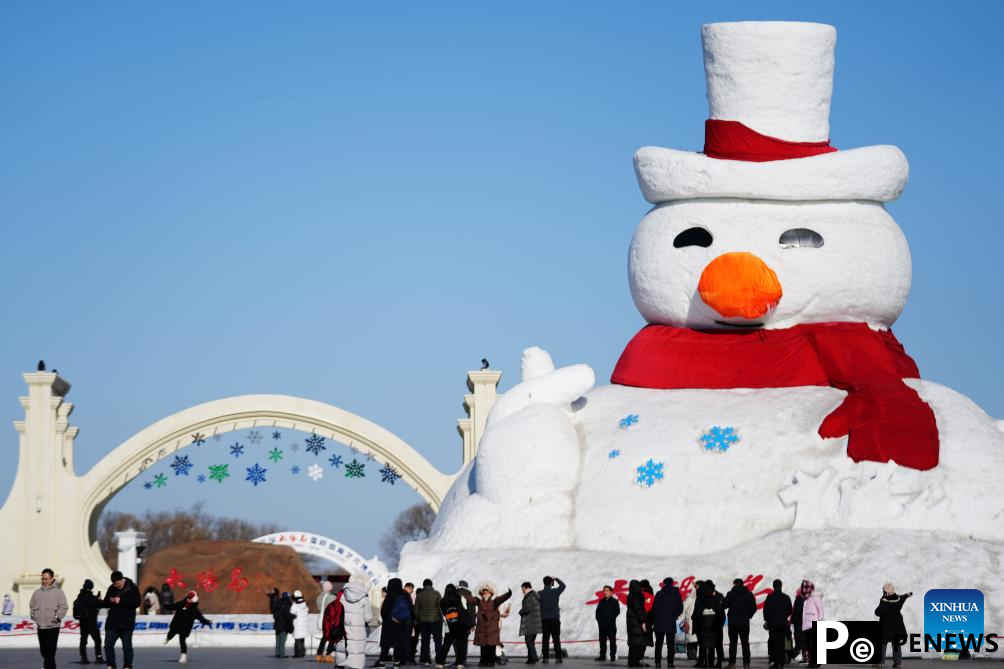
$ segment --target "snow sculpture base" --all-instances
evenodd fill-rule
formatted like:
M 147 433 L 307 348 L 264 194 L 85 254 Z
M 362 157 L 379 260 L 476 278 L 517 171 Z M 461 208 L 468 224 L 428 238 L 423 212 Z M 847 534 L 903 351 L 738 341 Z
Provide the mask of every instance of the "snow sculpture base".
M 752 588 L 758 593 L 771 587 L 772 580 L 780 577 L 789 596 L 804 577 L 813 580 L 822 594 L 828 620 L 875 620 L 873 613 L 886 581 L 892 581 L 899 591 L 915 593 L 903 610 L 908 633 L 923 633 L 923 596 L 926 589 L 970 587 L 982 590 L 988 607 L 984 615 L 987 632 L 999 629 L 1004 618 L 1004 587 L 999 576 L 1004 543 L 970 540 L 953 535 L 914 531 L 820 529 L 816 530 L 785 530 L 723 551 L 701 555 L 669 557 L 593 551 L 504 549 L 439 552 L 431 541 L 408 543 L 402 554 L 398 575 L 416 583 L 430 577 L 439 591 L 448 583 L 463 579 L 473 586 L 491 580 L 501 591 L 513 588 L 512 614 L 504 620 L 502 638 L 510 654 L 523 654 L 522 638 L 518 635 L 521 582 L 528 580 L 539 590 L 544 575 L 557 575 L 568 583 L 561 600 L 563 646 L 574 656 L 596 656 L 598 648 L 593 604 L 603 585 L 633 578 L 648 578 L 655 586 L 665 575 L 681 581 L 690 576 L 713 579 L 720 590 L 727 591 L 735 577 L 763 576 Z M 766 655 L 766 635 L 759 612 L 750 625 L 754 655 Z M 624 607 L 618 621 L 618 655 L 627 655 Z M 672 533 L 679 530 L 672 527 L 651 527 L 654 533 Z M 761 604 L 766 593 L 757 596 Z

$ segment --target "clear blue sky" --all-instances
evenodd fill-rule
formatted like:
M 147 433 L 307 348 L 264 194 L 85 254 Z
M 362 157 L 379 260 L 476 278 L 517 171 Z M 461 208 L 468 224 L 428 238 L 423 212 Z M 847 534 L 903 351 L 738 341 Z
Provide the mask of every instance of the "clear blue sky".
M 811 20 L 836 24 L 839 36 L 831 139 L 839 148 L 892 142 L 911 160 L 911 181 L 902 199 L 889 208 L 910 239 L 915 270 L 911 299 L 895 330 L 926 376 L 967 393 L 993 415 L 1004 418 L 1001 274 L 1000 166 L 1004 136 L 996 127 L 1004 101 L 1001 3 L 686 3 L 646 2 L 450 3 L 248 2 L 154 3 L 5 2 L 0 9 L 0 272 L 5 320 L 0 336 L 1 492 L 13 479 L 21 374 L 43 357 L 73 383 L 80 471 L 147 424 L 182 408 L 223 396 L 261 392 L 287 393 L 327 401 L 385 425 L 447 471 L 458 467 L 464 374 L 486 355 L 512 384 L 523 346 L 544 345 L 559 364 L 586 362 L 605 378 L 625 343 L 642 323 L 629 297 L 625 271 L 628 241 L 647 206 L 637 190 L 630 157 L 643 144 L 700 149 L 706 109 L 699 31 L 702 22 L 749 19 Z M 206 500 L 213 510 L 331 534 L 369 554 L 397 511 L 419 498 L 412 491 L 369 482 L 356 488 L 334 485 L 304 493 L 291 475 L 254 490 L 248 484 L 210 493 L 194 484 L 155 498 L 134 483 L 112 502 L 113 510 Z

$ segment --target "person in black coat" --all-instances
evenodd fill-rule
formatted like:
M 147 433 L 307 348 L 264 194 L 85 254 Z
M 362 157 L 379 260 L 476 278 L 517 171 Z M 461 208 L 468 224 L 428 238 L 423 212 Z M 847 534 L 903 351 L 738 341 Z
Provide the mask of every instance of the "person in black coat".
M 713 581 L 707 580 L 702 585 L 702 592 L 698 593 L 694 611 L 700 613 L 700 622 L 701 636 L 707 667 L 714 667 L 721 669 L 724 658 L 723 639 L 723 628 L 725 619 L 724 598 L 715 589 Z
M 807 640 L 802 629 L 802 617 L 804 606 L 804 600 L 799 589 L 794 600 L 790 619 L 793 626 L 793 649 L 790 657 L 793 660 L 796 655 L 801 654 L 802 658 L 802 662 L 808 662 Z
M 293 621 L 296 615 L 291 612 L 292 601 L 288 592 L 283 592 L 280 596 L 275 598 L 274 604 L 271 607 L 274 624 L 274 630 L 276 638 L 275 651 L 275 656 L 282 658 L 286 657 L 285 650 L 285 645 L 288 634 L 293 633 Z
M 395 663 L 402 664 L 409 660 L 410 648 L 410 625 L 414 618 L 414 607 L 409 595 L 405 592 L 400 578 L 391 578 L 388 583 L 386 596 L 381 606 L 381 634 L 380 638 L 381 658 L 386 655 L 392 657 Z M 394 613 L 395 608 L 402 609 L 407 608 L 407 614 L 396 617 Z
M 749 669 L 751 658 L 749 640 L 750 620 L 756 614 L 757 606 L 755 597 L 744 584 L 742 579 L 736 578 L 733 582 L 733 587 L 725 598 L 725 608 L 728 612 L 728 622 L 730 647 L 729 652 L 729 669 L 734 669 L 738 650 L 738 640 L 742 645 L 743 661 L 744 669 Z
M 683 602 L 678 588 L 673 585 L 672 577 L 666 577 L 663 581 L 660 591 L 656 594 L 651 612 L 654 620 L 655 646 L 655 667 L 661 667 L 662 651 L 664 641 L 668 644 L 667 653 L 667 667 L 675 667 L 675 656 L 677 621 L 683 610 Z
M 93 593 L 94 584 L 90 579 L 86 579 L 73 605 L 73 615 L 80 625 L 80 639 L 79 650 L 82 664 L 89 664 L 87 656 L 87 645 L 89 639 L 93 640 L 96 654 L 95 663 L 99 664 L 103 663 L 101 640 L 100 633 L 97 622 L 98 613 L 101 606 L 101 596 Z
M 180 663 L 187 663 L 187 639 L 191 632 L 195 620 L 198 619 L 203 625 L 212 626 L 211 621 L 205 618 L 198 607 L 198 593 L 194 591 L 189 591 L 185 599 L 179 602 L 169 604 L 166 609 L 174 611 L 174 615 L 170 624 L 168 633 L 164 643 L 169 643 L 174 636 L 178 636 L 181 654 L 179 659 Z
M 605 661 L 607 656 L 607 646 L 609 642 L 609 655 L 611 663 L 616 661 L 616 620 L 620 613 L 620 603 L 613 595 L 613 588 L 607 584 L 603 589 L 603 597 L 597 604 L 595 616 L 597 622 L 600 648 L 599 656 L 594 660 L 599 661 Z
M 158 598 L 161 610 L 166 611 L 170 605 L 174 603 L 174 596 L 170 585 L 165 582 L 158 593 Z
M 626 603 L 626 620 L 628 648 L 629 646 L 628 667 L 641 667 L 641 659 L 648 642 L 648 633 L 646 620 L 647 614 L 645 610 L 643 594 L 640 581 L 632 579 L 629 584 L 629 592 Z
M 886 646 L 892 642 L 893 651 L 894 667 L 900 667 L 902 660 L 902 646 L 908 638 L 902 613 L 902 608 L 908 598 L 912 596 L 913 592 L 902 595 L 896 595 L 893 583 L 886 583 L 883 589 L 883 595 L 875 611 L 875 615 L 879 618 L 882 629 L 882 650 L 880 655 L 879 664 L 883 663 L 886 656 Z
M 697 639 L 697 660 L 693 666 L 697 668 L 702 668 L 707 667 L 707 658 L 703 641 L 703 630 L 701 612 L 698 606 L 698 600 L 703 592 L 703 580 L 694 580 L 693 585 L 695 594 L 695 598 L 691 615 L 691 621 L 690 625 L 692 632 Z
M 120 571 L 116 570 L 111 575 L 112 585 L 108 588 L 100 606 L 109 609 L 105 622 L 105 634 L 104 653 L 107 667 L 115 669 L 116 663 L 114 645 L 121 638 L 123 653 L 123 667 L 133 667 L 133 655 L 132 636 L 135 624 L 136 611 L 140 605 L 140 594 L 136 585 L 129 579 L 124 577 Z
M 782 581 L 776 578 L 773 582 L 773 591 L 766 597 L 763 609 L 763 615 L 768 635 L 768 653 L 770 669 L 782 669 L 786 662 L 785 641 L 788 635 L 789 627 L 789 619 L 792 609 L 792 603 L 790 597 L 782 591 Z
M 554 655 L 558 664 L 563 662 L 560 638 L 561 633 L 559 600 L 566 587 L 565 583 L 558 577 L 545 576 L 543 580 L 544 588 L 539 592 L 540 600 L 542 635 L 542 658 L 545 665 L 549 660 L 549 640 L 553 640 Z M 556 582 L 558 587 L 553 587 Z

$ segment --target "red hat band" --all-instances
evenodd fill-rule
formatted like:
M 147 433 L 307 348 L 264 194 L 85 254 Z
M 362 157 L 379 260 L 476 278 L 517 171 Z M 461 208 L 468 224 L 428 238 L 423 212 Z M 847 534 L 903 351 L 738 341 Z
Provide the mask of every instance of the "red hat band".
M 762 162 L 803 158 L 837 151 L 828 141 L 820 142 L 793 142 L 772 137 L 759 133 L 740 122 L 728 120 L 708 119 L 705 123 L 705 141 L 704 154 L 711 158 L 755 162 Z

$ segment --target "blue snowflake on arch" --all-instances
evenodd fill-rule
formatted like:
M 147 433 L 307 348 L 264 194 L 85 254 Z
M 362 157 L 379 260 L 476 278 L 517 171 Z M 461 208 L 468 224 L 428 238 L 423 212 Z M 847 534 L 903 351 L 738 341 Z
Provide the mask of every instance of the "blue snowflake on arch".
M 244 447 L 241 443 L 236 443 L 230 446 L 230 454 L 235 457 L 238 457 L 244 454 Z
M 153 483 L 149 481 L 148 481 L 143 484 L 143 487 L 147 490 L 151 490 L 153 487 Z
M 192 468 L 193 464 L 187 455 L 181 456 L 175 455 L 174 460 L 169 466 L 174 470 L 175 476 L 183 475 L 187 476 Z
M 281 432 L 277 431 L 273 431 L 272 435 L 272 439 L 277 441 L 281 439 Z
M 260 443 L 263 437 L 258 430 L 251 430 L 247 436 L 248 441 L 253 445 Z
M 293 465 L 290 470 L 293 475 L 296 475 L 300 473 L 301 469 L 298 465 Z
M 379 470 L 381 477 L 381 482 L 390 483 L 388 484 L 394 485 L 398 479 L 402 478 L 402 475 L 393 467 L 389 464 L 385 464 L 384 467 Z
M 197 477 L 197 481 L 200 483 L 205 483 L 207 479 L 207 478 L 205 474 L 199 474 Z
M 192 444 L 199 446 L 205 443 L 205 436 L 198 432 L 192 435 L 191 445 Z
M 664 478 L 664 463 L 660 462 L 656 462 L 652 459 L 648 459 L 645 463 L 637 467 L 637 473 L 636 482 L 647 487 L 651 487 L 655 483 Z
M 265 483 L 266 481 L 265 475 L 268 469 L 262 468 L 257 462 L 251 467 L 246 468 L 247 474 L 245 480 L 251 482 L 256 488 L 259 483 Z
M 629 414 L 618 421 L 618 426 L 622 429 L 626 429 L 638 423 L 640 417 L 636 414 Z
M 728 451 L 731 446 L 739 442 L 740 438 L 735 428 L 731 426 L 721 427 L 716 425 L 712 427 L 700 436 L 699 441 L 706 452 L 718 452 L 723 453 Z
M 337 454 L 333 454 L 328 460 L 330 466 L 340 470 L 342 463 L 343 465 L 343 460 L 341 456 Z
M 306 450 L 316 456 L 318 456 L 322 450 L 326 450 L 325 442 L 325 438 L 316 434 L 312 434 L 304 440 L 307 443 Z

